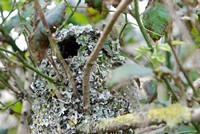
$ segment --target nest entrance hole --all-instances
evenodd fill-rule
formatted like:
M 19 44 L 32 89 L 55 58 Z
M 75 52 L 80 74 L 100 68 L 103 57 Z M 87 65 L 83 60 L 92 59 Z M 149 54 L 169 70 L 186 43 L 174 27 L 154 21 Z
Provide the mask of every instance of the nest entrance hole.
M 62 56 L 64 59 L 69 58 L 70 56 L 72 57 L 77 55 L 78 54 L 78 50 L 80 47 L 80 45 L 76 42 L 76 38 L 73 36 L 69 36 L 71 37 L 68 37 L 61 42 L 58 43 Z

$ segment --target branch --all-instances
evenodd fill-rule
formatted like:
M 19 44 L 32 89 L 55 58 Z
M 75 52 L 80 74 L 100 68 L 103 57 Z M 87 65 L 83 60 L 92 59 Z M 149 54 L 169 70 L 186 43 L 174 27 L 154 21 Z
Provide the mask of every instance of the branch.
M 9 82 L 5 80 L 4 79 L 2 75 L 0 73 L 0 82 L 7 87 L 16 94 L 20 94 L 20 92 L 11 86 Z
M 23 134 L 21 133 L 26 134 L 30 134 L 30 129 L 28 123 L 28 118 L 30 114 L 31 110 L 31 103 L 29 101 L 25 100 L 23 100 L 22 103 L 22 110 L 20 119 L 20 123 L 17 130 L 17 134 Z
M 48 80 L 51 82 L 55 83 L 54 78 L 47 76 L 49 75 L 44 74 L 41 72 L 36 68 L 32 66 L 24 60 L 22 56 L 8 50 L 1 48 L 0 47 L 0 51 L 3 51 L 13 55 L 19 59 L 23 64 L 24 66 L 30 69 L 39 75 Z M 15 64 L 16 64 L 16 62 L 12 62 Z M 10 60 L 11 62 L 14 60 Z
M 140 19 L 139 8 L 138 4 L 138 0 L 134 0 L 134 12 L 133 12 L 129 10 L 130 14 L 134 17 L 138 24 L 140 30 L 148 46 L 151 50 L 152 53 L 153 51 L 152 42 L 151 41 L 147 34 L 143 25 Z
M 167 78 L 164 76 L 162 78 L 167 87 L 167 88 L 172 95 L 174 100 L 177 102 L 179 101 L 178 98 L 175 93 Z
M 6 33 L 3 27 L 0 27 L 0 33 L 1 31 L 2 35 L 0 35 L 0 42 L 7 43 L 11 45 L 12 49 L 16 52 L 19 52 L 23 57 L 23 51 L 21 51 L 15 43 L 15 42 L 11 36 Z
M 1 15 L 2 21 L 0 25 L 2 26 L 11 14 L 15 9 L 14 10 L 15 4 L 15 2 L 12 2 L 12 5 L 10 10 L 7 16 L 5 17 L 4 18 L 3 12 L 2 5 L 0 6 L 1 10 Z
M 86 63 L 84 72 L 83 77 L 83 89 L 84 107 L 85 111 L 88 115 L 90 112 L 90 105 L 89 88 L 90 88 L 89 84 L 89 80 L 92 67 L 95 60 L 97 59 L 98 55 L 102 48 L 106 39 L 112 28 L 115 22 L 121 13 L 126 7 L 126 6 L 130 4 L 132 0 L 124 0 L 122 1 L 121 1 L 117 8 L 116 12 L 115 12 L 110 20 L 106 26 L 97 42 L 96 46 L 93 51 L 90 55 Z
M 1 109 L 0 110 L 1 111 L 7 110 L 9 108 L 13 106 L 17 103 L 21 101 L 21 98 L 19 99 L 7 106 Z
M 168 43 L 171 48 L 172 52 L 174 55 L 174 57 L 179 67 L 187 81 L 189 85 L 192 89 L 194 93 L 195 97 L 199 96 L 198 95 L 198 94 L 194 86 L 188 76 L 181 64 L 178 58 L 178 56 L 177 56 L 175 51 L 172 45 L 171 46 L 171 41 L 168 42 Z
M 151 48 L 151 52 L 153 53 L 153 49 L 152 44 L 149 37 L 148 36 L 142 23 L 140 19 L 140 17 L 138 5 L 138 1 L 136 0 L 134 0 L 135 7 L 133 8 L 135 9 L 133 13 L 130 9 L 129 11 L 131 15 L 135 18 L 138 24 L 140 30 L 144 38 L 145 39 L 148 46 L 149 47 Z M 194 91 L 194 93 L 196 93 L 195 89 L 191 82 L 187 76 L 187 75 L 181 65 L 176 55 L 174 50 L 173 49 L 171 45 L 172 51 L 174 53 L 176 61 L 178 64 L 180 68 L 183 73 L 189 84 L 192 88 Z M 170 86 L 170 84 L 169 84 L 167 79 L 163 77 L 162 78 L 167 86 L 169 87 L 167 88 L 172 89 L 170 88 L 169 88 Z M 177 101 L 178 99 L 172 91 L 174 90 L 169 90 L 175 98 Z M 170 40 L 169 43 L 171 43 Z
M 156 108 L 146 111 L 119 116 L 115 118 L 103 119 L 99 122 L 90 121 L 81 123 L 77 128 L 80 134 L 81 133 L 113 133 L 122 130 L 126 131 L 130 129 L 136 129 L 141 128 L 146 131 L 149 131 L 156 130 L 151 128 L 160 128 L 161 126 L 168 125 L 170 128 L 171 123 L 175 123 L 173 127 L 181 123 L 184 123 L 185 121 L 190 122 L 199 122 L 200 120 L 200 108 L 196 109 L 189 109 L 186 107 L 179 104 L 174 104 L 164 108 Z M 148 127 L 152 129 L 146 130 L 145 130 Z
M 55 51 L 57 57 L 62 67 L 65 72 L 65 73 L 68 78 L 73 90 L 76 95 L 77 95 L 77 91 L 76 84 L 70 70 L 70 67 L 67 65 L 62 57 L 61 53 L 60 52 L 57 44 L 56 44 L 54 39 L 51 33 L 51 31 L 46 20 L 39 4 L 38 0 L 35 0 L 34 2 L 34 6 L 35 10 L 39 13 L 42 23 L 46 31 L 48 39 L 50 43 L 51 50 L 54 51 Z
M 67 19 L 65 19 L 65 20 L 62 24 L 58 29 L 59 30 L 60 30 L 65 26 L 68 21 L 69 23 L 70 18 L 73 16 L 77 9 L 81 1 L 82 0 L 78 0 L 78 1 L 75 7 L 74 6 L 74 10 L 72 10 L 72 11 Z M 66 0 L 65 2 L 67 3 Z

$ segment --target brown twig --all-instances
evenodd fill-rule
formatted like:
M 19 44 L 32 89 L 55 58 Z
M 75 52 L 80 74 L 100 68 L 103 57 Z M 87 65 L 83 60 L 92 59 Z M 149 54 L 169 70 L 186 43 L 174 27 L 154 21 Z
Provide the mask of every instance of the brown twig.
M 176 61 L 176 62 L 178 65 L 183 74 L 187 81 L 189 85 L 192 89 L 194 93 L 194 94 L 197 98 L 198 95 L 196 90 L 194 86 L 188 76 L 181 64 L 175 51 L 172 45 L 171 46 L 171 41 L 168 42 L 168 43 L 171 48 L 173 55 L 174 53 L 174 57 Z
M 23 54 L 23 52 L 19 49 L 14 40 L 10 35 L 6 33 L 6 31 L 2 28 L 4 27 L 0 27 L 0 33 L 1 31 L 2 35 L 0 35 L 0 42 L 6 43 L 10 44 L 14 51 L 17 52 L 19 52 L 22 56 Z
M 28 118 L 30 114 L 31 110 L 31 103 L 29 102 L 30 101 L 24 100 L 22 102 L 22 110 L 20 120 L 19 126 L 18 124 L 17 134 L 22 134 L 22 133 L 26 134 L 30 134 L 30 129 L 28 123 Z
M 27 38 L 29 33 L 30 35 L 31 33 L 31 32 L 29 28 L 28 29 L 27 25 L 24 24 L 22 18 L 21 13 L 20 15 L 20 10 L 17 2 L 16 1 L 16 0 L 13 1 L 16 3 L 16 8 L 18 12 L 18 15 L 21 27 L 22 27 L 21 30 L 22 28 L 22 32 L 25 38 L 26 44 L 27 42 L 27 46 L 28 48 L 27 49 L 29 53 L 29 56 L 31 60 L 34 65 L 35 67 L 36 65 L 36 60 L 34 59 L 32 49 L 31 49 Z
M 190 44 L 194 44 L 194 42 L 189 31 L 188 31 L 186 26 L 185 25 L 181 20 L 179 16 L 177 15 L 173 5 L 172 1 L 168 0 L 161 0 L 164 4 L 165 6 L 168 10 L 171 17 L 174 21 L 175 22 L 177 23 L 178 28 L 180 31 L 183 37 L 185 37 L 182 39 L 186 41 L 184 42 L 189 42 Z
M 56 52 L 56 55 L 62 67 L 65 72 L 65 73 L 68 78 L 73 90 L 76 95 L 77 93 L 77 91 L 76 84 L 70 70 L 69 66 L 67 65 L 62 57 L 62 56 L 58 48 L 57 44 L 56 44 L 54 39 L 51 33 L 50 29 L 46 20 L 39 4 L 38 0 L 35 0 L 34 3 L 34 7 L 35 9 L 38 13 L 40 17 L 46 31 L 48 39 L 49 40 L 51 49 Z
M 12 91 L 16 94 L 20 94 L 21 92 L 17 90 L 12 86 L 10 84 L 8 81 L 4 80 L 2 75 L 0 73 L 0 82 Z
M 104 29 L 98 41 L 94 50 L 90 55 L 86 63 L 84 72 L 83 77 L 83 88 L 84 106 L 85 111 L 88 115 L 90 112 L 90 105 L 89 88 L 90 88 L 89 84 L 89 80 L 92 67 L 95 60 L 97 59 L 98 55 L 102 48 L 106 39 L 112 28 L 115 22 L 121 13 L 126 7 L 128 5 L 133 1 L 131 0 L 123 0 L 118 6 L 116 12 L 115 12 L 110 20 Z
M 36 68 L 28 63 L 26 61 L 22 56 L 16 53 L 10 51 L 6 49 L 0 48 L 0 53 L 1 51 L 6 52 L 13 55 L 13 56 L 17 57 L 22 64 L 27 68 L 28 68 L 36 73 L 41 76 L 50 81 L 51 82 L 56 83 L 58 83 L 54 81 L 54 78 L 50 77 L 47 75 L 41 72 Z M 15 64 L 18 64 L 16 62 L 12 62 L 14 60 L 10 60 L 11 62 Z M 22 65 L 20 64 L 19 64 L 20 66 Z
M 7 106 L 1 109 L 0 110 L 4 111 L 5 110 L 6 110 L 11 107 L 15 105 L 17 103 L 21 101 L 21 98 L 19 99 Z

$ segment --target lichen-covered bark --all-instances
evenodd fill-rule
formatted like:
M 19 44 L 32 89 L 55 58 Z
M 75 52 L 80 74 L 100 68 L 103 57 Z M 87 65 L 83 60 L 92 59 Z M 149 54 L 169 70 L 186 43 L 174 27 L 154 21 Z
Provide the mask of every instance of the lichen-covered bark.
M 200 109 L 195 109 L 191 110 L 186 107 L 179 104 L 172 104 L 165 108 L 153 108 L 148 111 L 139 112 L 135 112 L 131 114 L 122 115 L 115 118 L 105 119 L 103 119 L 99 122 L 88 121 L 87 123 L 83 122 L 83 123 L 79 125 L 78 130 L 79 133 L 100 133 L 113 132 L 117 132 L 121 130 L 128 131 L 130 132 L 130 130 L 135 129 L 142 128 L 146 128 L 150 127 L 154 125 L 158 126 L 162 123 L 161 127 L 166 125 L 171 128 L 175 127 L 178 124 L 185 122 L 189 123 L 192 121 L 198 122 L 200 118 Z

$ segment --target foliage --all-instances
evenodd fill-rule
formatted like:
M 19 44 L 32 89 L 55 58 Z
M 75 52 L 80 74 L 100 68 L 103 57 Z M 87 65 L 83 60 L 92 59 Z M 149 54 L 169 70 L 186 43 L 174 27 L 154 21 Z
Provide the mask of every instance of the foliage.
M 200 47 L 200 33 L 196 27 L 194 26 L 193 25 L 191 32 L 192 35 L 194 39 L 196 47 Z
M 154 50 L 153 48 L 153 52 L 154 53 L 150 52 L 150 48 L 147 46 L 140 46 L 136 48 L 137 54 L 138 55 L 134 58 L 137 59 L 141 57 L 145 57 L 144 56 L 148 58 L 149 58 L 149 60 L 153 63 L 154 67 L 156 67 L 160 65 L 158 64 L 165 62 L 165 57 L 164 52 L 169 52 L 170 50 L 170 48 L 168 44 L 167 43 L 163 44 L 160 44 L 156 43 L 154 47 L 153 45 Z
M 126 82 L 124 81 L 131 80 L 133 78 L 137 78 L 146 76 L 150 76 L 154 74 L 153 73 L 152 70 L 141 66 L 136 64 L 125 64 L 117 68 L 110 73 L 108 77 L 109 77 L 108 80 L 108 87 L 111 88 L 115 86 L 117 85 L 115 84 Z
M 150 30 L 150 35 L 153 40 L 159 40 L 161 36 L 163 36 L 166 29 L 167 25 L 169 25 L 169 22 L 170 18 L 169 13 L 166 7 L 162 4 L 158 2 L 155 2 L 152 7 L 147 8 L 143 14 L 143 22 L 145 27 L 149 30 Z M 151 32 L 152 31 L 154 32 Z

